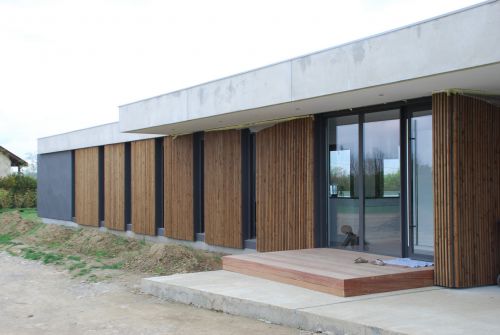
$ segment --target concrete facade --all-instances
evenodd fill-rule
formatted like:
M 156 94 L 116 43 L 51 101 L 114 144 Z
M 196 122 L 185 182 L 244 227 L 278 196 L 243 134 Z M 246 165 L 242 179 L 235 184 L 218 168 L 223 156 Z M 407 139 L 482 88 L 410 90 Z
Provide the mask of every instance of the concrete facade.
M 158 135 L 138 134 L 129 134 L 120 132 L 118 122 L 98 126 L 46 137 L 38 139 L 38 154 L 42 154 L 82 148 L 110 144 L 127 142 L 158 137 Z
M 489 67 L 488 72 L 500 76 L 500 49 L 491 46 L 500 45 L 500 2 L 492 1 L 392 31 L 315 53 L 226 78 L 167 94 L 125 105 L 120 107 L 120 130 L 124 132 L 148 132 L 168 134 L 177 134 L 291 116 L 318 113 L 346 108 L 360 107 L 356 100 L 363 100 L 364 105 L 369 105 L 430 95 L 436 90 L 459 87 L 469 89 L 500 90 L 499 84 L 479 88 L 474 85 L 474 75 L 467 74 L 458 82 L 448 75 L 457 71 L 473 70 L 482 67 Z M 411 89 L 403 94 L 388 94 L 383 86 L 402 83 L 411 80 Z M 351 92 L 350 106 L 342 103 L 345 94 Z M 321 104 L 321 99 L 329 98 L 327 104 Z M 378 90 L 368 93 L 372 88 L 382 88 Z
M 318 52 L 181 90 L 120 106 L 118 122 L 38 139 L 38 150 L 40 154 L 150 138 L 160 135 L 176 135 L 229 127 L 247 127 L 264 122 L 286 118 L 354 108 L 430 96 L 433 92 L 456 88 L 500 94 L 500 49 L 494 46 L 500 45 L 500 1 L 486 2 L 411 25 Z
M 39 216 L 45 218 L 70 221 L 72 220 L 72 199 L 73 189 L 72 173 L 73 167 L 71 151 L 64 151 L 55 153 L 38 155 L 38 179 L 37 196 L 38 200 L 37 207 Z
M 5 155 L 1 152 L 0 153 L 0 178 L 8 175 L 11 174 L 11 163 L 10 158 Z

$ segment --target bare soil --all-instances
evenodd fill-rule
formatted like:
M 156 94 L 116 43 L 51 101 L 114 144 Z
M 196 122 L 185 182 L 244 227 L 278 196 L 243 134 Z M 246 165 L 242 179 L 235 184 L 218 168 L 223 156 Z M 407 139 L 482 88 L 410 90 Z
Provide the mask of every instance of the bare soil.
M 74 334 L 211 334 L 310 334 L 297 330 L 166 301 L 141 293 L 139 288 L 140 278 L 154 274 L 166 274 L 220 269 L 222 255 L 204 252 L 180 246 L 169 246 L 122 238 L 93 229 L 73 229 L 51 225 L 45 225 L 34 219 L 24 219 L 20 212 L 0 213 L 0 334 Z
M 267 334 L 300 334 L 300 331 L 258 321 L 197 308 L 190 306 L 160 300 L 154 297 L 140 293 L 138 285 L 140 276 L 125 273 L 110 280 L 96 283 L 69 277 L 67 270 L 9 255 L 0 251 L 0 328 L 0 335 L 65 335 L 70 334 L 75 335 L 100 334 L 104 335 L 161 334 L 240 334 L 244 335 Z

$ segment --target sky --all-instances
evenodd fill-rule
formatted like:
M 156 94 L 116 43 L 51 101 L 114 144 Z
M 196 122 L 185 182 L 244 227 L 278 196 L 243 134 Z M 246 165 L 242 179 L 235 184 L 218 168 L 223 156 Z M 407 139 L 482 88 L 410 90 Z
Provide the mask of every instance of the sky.
M 0 145 L 24 158 L 36 153 L 37 138 L 111 122 L 118 121 L 118 106 L 281 61 L 403 26 L 481 2 L 472 0 L 373 0 L 331 1 L 259 0 L 246 1 L 142 0 L 81 0 L 0 0 Z

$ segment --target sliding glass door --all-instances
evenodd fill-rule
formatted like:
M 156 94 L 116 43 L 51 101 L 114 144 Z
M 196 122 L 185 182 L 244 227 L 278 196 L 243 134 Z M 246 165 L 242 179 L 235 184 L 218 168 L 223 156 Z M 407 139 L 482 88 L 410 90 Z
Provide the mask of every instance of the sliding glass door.
M 348 248 L 358 250 L 360 246 L 359 235 L 360 237 L 359 200 L 359 149 L 358 116 L 348 116 L 328 119 L 328 154 L 329 164 L 328 217 L 329 224 L 328 229 L 328 243 L 329 247 L 337 247 Z
M 386 111 L 366 114 L 363 126 L 364 160 L 364 213 L 365 235 L 365 251 L 387 255 L 400 256 L 402 248 L 401 233 L 401 204 L 400 141 L 400 110 L 395 110 Z
M 328 185 L 327 214 L 327 243 L 329 247 L 341 248 L 399 257 L 408 255 L 420 257 L 433 255 L 433 208 L 432 185 L 432 116 L 430 111 L 414 112 L 399 108 L 383 111 L 358 113 L 354 115 L 332 117 L 327 120 L 327 173 Z
M 417 256 L 432 257 L 434 249 L 434 231 L 432 166 L 432 118 L 431 111 L 425 111 L 413 112 L 409 120 L 409 175 L 411 176 L 409 184 L 410 201 L 409 214 L 409 223 L 410 255 Z

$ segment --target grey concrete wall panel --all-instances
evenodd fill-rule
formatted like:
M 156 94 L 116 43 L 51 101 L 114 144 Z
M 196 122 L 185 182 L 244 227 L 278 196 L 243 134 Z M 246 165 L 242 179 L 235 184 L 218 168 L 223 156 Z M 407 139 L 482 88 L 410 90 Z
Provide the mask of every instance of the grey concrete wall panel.
M 494 63 L 500 61 L 500 48 L 492 47 L 500 45 L 500 1 L 490 4 L 476 7 L 390 32 L 296 59 L 292 61 L 292 73 L 294 80 L 292 84 L 292 99 L 297 100 L 358 89 L 429 76 Z
M 229 113 L 234 111 L 243 110 L 278 104 L 291 99 L 291 75 L 289 62 L 285 62 L 211 82 L 127 105 L 120 107 L 120 131 L 127 131 L 153 127 L 157 125 L 179 123 L 187 120 L 203 118 Z
M 119 124 L 116 122 L 79 130 L 38 139 L 38 153 L 41 154 L 89 147 L 96 146 L 133 141 L 158 137 L 158 135 L 138 134 L 121 133 L 119 129 Z
M 37 189 L 38 203 L 38 215 L 45 218 L 69 221 L 73 220 L 72 219 L 72 156 L 71 151 L 64 151 L 55 153 L 38 155 L 38 185 Z

